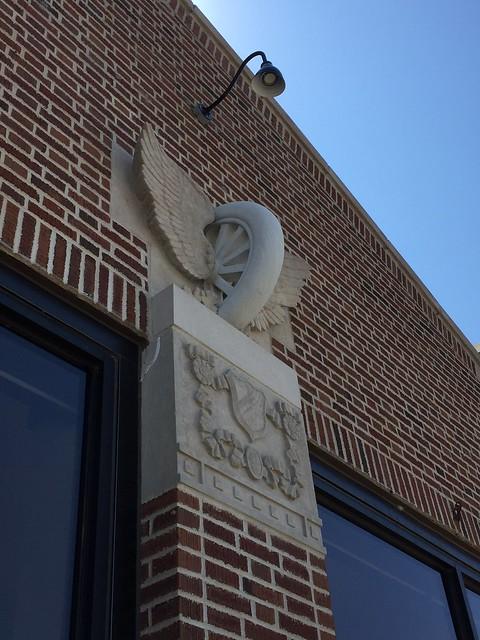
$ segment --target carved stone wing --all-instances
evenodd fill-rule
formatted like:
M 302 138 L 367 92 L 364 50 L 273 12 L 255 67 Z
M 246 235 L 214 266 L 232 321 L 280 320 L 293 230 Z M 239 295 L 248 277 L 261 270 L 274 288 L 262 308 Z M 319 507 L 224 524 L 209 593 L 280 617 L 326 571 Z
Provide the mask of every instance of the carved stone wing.
M 194 184 L 190 177 L 167 155 L 158 142 L 152 125 L 146 124 L 141 132 L 134 155 L 134 168 L 138 190 L 148 209 L 148 221 L 154 231 L 158 233 L 176 267 L 191 278 L 202 280 L 209 278 L 214 266 L 214 256 L 212 247 L 203 233 L 204 228 L 215 219 L 214 209 L 204 195 Z
M 285 252 L 285 254 L 282 270 L 275 288 L 270 298 L 263 308 L 249 326 L 260 331 L 266 330 L 271 326 L 283 323 L 287 318 L 287 307 L 295 307 L 298 303 L 301 289 L 304 284 L 309 272 L 309 265 L 301 258 L 292 254 Z

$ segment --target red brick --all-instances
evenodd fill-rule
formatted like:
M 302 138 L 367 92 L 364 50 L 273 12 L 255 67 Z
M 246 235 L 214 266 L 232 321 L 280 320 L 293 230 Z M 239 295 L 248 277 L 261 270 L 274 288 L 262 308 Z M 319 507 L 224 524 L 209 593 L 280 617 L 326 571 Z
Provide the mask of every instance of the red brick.
M 306 581 L 309 581 L 309 573 L 305 566 L 301 564 L 286 557 L 284 557 L 282 561 L 282 566 L 284 570 Z
M 85 255 L 84 266 L 84 272 L 83 289 L 86 294 L 93 296 L 95 291 L 96 271 L 96 263 L 94 259 L 89 255 Z
M 189 594 L 194 595 L 198 597 L 202 597 L 203 587 L 202 580 L 198 578 L 192 576 L 188 576 L 183 574 L 178 574 L 178 589 L 188 595 Z
M 108 301 L 109 277 L 109 272 L 107 268 L 102 264 L 100 264 L 99 271 L 99 280 L 98 297 L 100 304 L 106 306 Z
M 327 576 L 318 572 L 314 571 L 312 571 L 313 582 L 316 587 L 320 589 L 327 590 L 328 590 L 328 580 Z
M 274 565 L 279 565 L 279 557 L 277 552 L 271 551 L 266 547 L 254 541 L 244 537 L 240 537 L 240 548 L 247 553 L 251 554 L 264 561 Z
M 127 289 L 126 296 L 127 294 L 126 303 L 126 319 L 132 326 L 135 322 L 136 312 L 136 294 L 135 287 L 129 283 L 127 283 Z
M 293 598 L 287 595 L 287 608 L 290 613 L 307 618 L 311 621 L 315 623 L 315 611 L 313 607 L 303 602 Z
M 40 228 L 37 252 L 36 258 L 36 262 L 41 266 L 45 268 L 47 267 L 48 263 L 49 252 L 51 235 L 51 230 L 47 227 L 41 223 Z
M 68 284 L 73 287 L 78 289 L 80 277 L 81 255 L 80 250 L 76 247 L 72 245 L 71 251 L 69 268 L 68 279 Z
M 312 597 L 312 590 L 310 586 L 306 584 L 295 579 L 285 575 L 277 571 L 275 574 L 275 581 L 277 586 L 299 596 L 311 601 Z
M 250 615 L 251 613 L 251 606 L 249 600 L 242 596 L 222 588 L 211 585 L 207 585 L 207 599 L 212 602 L 235 611 Z
M 334 619 L 331 613 L 328 613 L 321 610 L 317 610 L 317 620 L 318 624 L 324 627 L 330 628 L 333 629 L 334 627 Z
M 240 619 L 236 617 L 214 608 L 208 607 L 207 610 L 207 615 L 208 623 L 213 626 L 223 629 L 231 633 L 235 633 L 240 634 L 241 628 Z
M 127 241 L 117 233 L 114 232 L 104 225 L 103 225 L 101 230 L 103 235 L 107 238 L 114 243 L 118 245 L 131 254 L 137 258 L 140 258 L 140 253 L 138 249 L 129 241 Z
M 272 582 L 272 572 L 271 568 L 264 564 L 253 560 L 251 560 L 251 571 L 254 576 L 266 582 Z
M 310 553 L 309 558 L 311 565 L 317 568 L 325 571 L 325 559 L 314 554 Z
M 314 600 L 316 605 L 327 608 L 331 608 L 331 598 L 329 593 L 327 592 L 319 591 L 316 589 L 314 589 Z
M 146 296 L 144 292 L 140 291 L 138 300 L 140 312 L 140 318 L 139 327 L 141 331 L 146 331 L 147 325 L 147 303 Z
M 159 580 L 149 585 L 143 586 L 140 591 L 141 597 L 141 602 L 145 604 L 157 598 L 159 598 L 175 591 L 177 587 L 177 577 L 173 575 Z
M 64 238 L 57 234 L 56 239 L 54 251 L 53 272 L 58 278 L 63 279 L 65 266 L 67 244 Z
M 195 529 L 199 529 L 200 520 L 198 515 L 180 507 L 177 510 L 177 522 L 183 526 Z
M 248 594 L 264 602 L 267 602 L 277 607 L 283 607 L 284 602 L 283 599 L 284 598 L 283 594 L 278 591 L 248 578 L 243 578 L 243 591 Z
M 152 560 L 152 570 L 154 575 L 162 573 L 177 568 L 182 568 L 192 572 L 201 573 L 202 563 L 201 559 L 198 555 L 194 555 L 182 549 L 175 549 L 166 554 Z
M 179 598 L 175 597 L 171 599 L 154 606 L 152 609 L 152 625 L 156 625 L 160 622 L 164 622 L 179 615 L 179 609 L 178 604 Z
M 201 537 L 196 533 L 186 530 L 182 528 L 178 528 L 178 539 L 179 543 L 183 546 L 187 546 L 196 551 L 201 551 Z
M 177 596 L 170 600 L 161 603 L 152 608 L 152 625 L 167 621 L 169 618 L 173 618 L 179 615 L 185 618 L 198 621 L 203 621 L 203 606 L 201 603 L 182 597 Z
M 206 576 L 212 580 L 219 582 L 231 587 L 238 589 L 239 585 L 239 578 L 238 574 L 232 571 L 221 565 L 208 561 L 206 561 Z
M 318 637 L 316 627 L 305 624 L 296 619 L 292 618 L 281 611 L 279 614 L 279 623 L 280 627 L 289 633 L 293 633 L 307 640 L 318 640 Z
M 142 640 L 205 640 L 205 631 L 201 628 L 183 621 L 174 621 L 172 624 L 165 627 L 158 631 L 145 634 L 142 634 Z
M 265 543 L 267 541 L 267 537 L 265 532 L 263 531 L 258 527 L 250 523 L 248 525 L 248 531 L 249 535 Z
M 123 280 L 118 274 L 114 273 L 113 276 L 113 291 L 112 308 L 114 312 L 121 316 L 123 309 Z
M 63 222 L 63 209 L 61 212 L 60 216 L 52 215 L 45 205 L 41 206 L 34 202 L 30 202 L 28 206 L 29 211 L 36 217 L 39 218 L 59 231 L 64 235 L 74 240 L 77 240 L 77 232 Z
M 7 202 L 5 215 L 4 226 L 2 232 L 2 239 L 5 243 L 11 247 L 13 247 L 15 236 L 19 215 L 19 208 L 14 204 L 10 202 Z
M 163 552 L 177 544 L 177 533 L 175 529 L 173 529 L 161 535 L 159 535 L 146 541 L 141 544 L 141 557 L 146 558 L 151 556 L 154 554 Z
M 33 242 L 35 231 L 35 220 L 32 216 L 27 213 L 24 213 L 19 248 L 19 252 L 26 257 L 30 259 L 31 255 L 33 246 Z
M 256 603 L 255 607 L 255 611 L 256 617 L 258 621 L 262 621 L 273 625 L 275 622 L 275 610 L 272 608 L 259 603 Z
M 148 269 L 141 264 L 141 263 L 134 259 L 123 251 L 117 248 L 113 251 L 116 258 L 117 258 L 134 270 L 135 272 L 140 274 L 145 277 L 149 276 L 148 275 Z
M 151 515 L 157 511 L 163 511 L 166 507 L 173 506 L 179 503 L 194 509 L 199 509 L 199 502 L 196 497 L 183 491 L 176 489 L 172 489 L 162 495 L 147 502 L 142 505 L 142 516 L 145 517 Z
M 219 508 L 207 502 L 203 503 L 203 509 L 204 513 L 213 518 L 228 525 L 233 528 L 240 530 L 243 530 L 243 524 L 241 520 L 232 514 L 225 510 Z
M 223 526 L 204 518 L 204 531 L 206 534 L 216 538 L 233 546 L 235 545 L 235 534 L 231 530 L 227 529 Z
M 247 560 L 244 555 L 242 555 L 233 550 L 218 544 L 210 540 L 205 539 L 204 542 L 205 554 L 214 560 L 220 561 L 236 569 L 246 571 L 248 565 Z
M 299 547 L 276 536 L 272 536 L 272 546 L 279 550 L 292 556 L 298 559 L 307 562 L 307 556 L 305 551 Z
M 258 624 L 256 624 L 246 619 L 245 624 L 245 630 L 246 638 L 250 640 L 288 640 L 286 635 L 283 633 L 275 631 Z

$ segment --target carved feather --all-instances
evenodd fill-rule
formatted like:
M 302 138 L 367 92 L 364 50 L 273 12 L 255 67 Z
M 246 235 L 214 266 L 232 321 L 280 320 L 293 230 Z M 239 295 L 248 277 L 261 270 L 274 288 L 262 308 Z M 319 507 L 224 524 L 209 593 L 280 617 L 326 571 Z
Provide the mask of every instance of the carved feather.
M 141 132 L 134 155 L 134 169 L 139 193 L 147 207 L 149 223 L 154 231 L 158 233 L 175 265 L 188 276 L 197 280 L 208 279 L 214 267 L 214 251 L 203 232 L 204 228 L 215 219 L 214 209 L 204 195 L 193 183 L 190 177 L 167 155 L 158 142 L 152 125 L 146 124 Z
M 288 316 L 287 307 L 295 307 L 298 303 L 301 291 L 309 272 L 309 265 L 301 258 L 292 254 L 285 252 L 284 260 L 281 273 L 275 288 L 270 298 L 264 307 L 250 324 L 250 327 L 262 331 L 266 330 L 271 326 L 285 322 Z

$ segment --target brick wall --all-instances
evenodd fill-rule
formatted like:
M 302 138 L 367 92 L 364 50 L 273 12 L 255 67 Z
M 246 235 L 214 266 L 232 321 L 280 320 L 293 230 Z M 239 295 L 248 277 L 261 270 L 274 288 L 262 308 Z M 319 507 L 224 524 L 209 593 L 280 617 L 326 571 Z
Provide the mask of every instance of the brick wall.
M 2 251 L 12 254 L 91 303 L 138 329 L 146 328 L 147 247 L 110 217 L 110 156 L 113 137 L 131 154 L 143 121 L 152 121 L 166 150 L 215 202 L 252 199 L 272 209 L 282 221 L 288 250 L 306 257 L 313 271 L 292 321 L 296 347 L 293 352 L 274 340 L 274 354 L 295 368 L 300 379 L 306 424 L 310 441 L 471 544 L 479 545 L 480 488 L 478 461 L 480 430 L 478 357 L 390 245 L 281 110 L 251 93 L 247 80 L 242 79 L 209 126 L 200 125 L 191 114 L 191 104 L 218 95 L 234 72 L 239 61 L 186 1 L 118 0 L 0 0 L 0 74 L 2 90 L 0 98 L 0 235 Z M 199 537 L 188 524 L 174 520 L 169 503 L 145 506 L 146 524 L 160 527 L 146 544 L 146 577 L 144 597 L 147 624 L 155 625 L 160 603 L 167 602 L 164 619 L 189 618 L 191 626 L 213 625 L 221 637 L 225 625 L 253 625 L 253 615 L 240 616 L 233 603 L 243 602 L 251 614 L 258 601 L 247 589 L 272 588 L 253 574 L 253 562 L 264 563 L 273 582 L 279 567 L 238 546 L 245 540 L 254 540 L 243 521 L 236 527 L 210 515 L 194 500 L 177 511 L 212 530 Z M 200 596 L 189 592 L 197 574 L 215 561 L 204 550 L 207 543 L 228 546 L 228 554 L 238 553 L 249 569 L 236 569 L 239 585 L 229 585 L 230 603 L 213 623 L 208 605 L 194 606 Z M 299 595 L 284 589 L 281 603 L 266 603 L 255 624 L 280 635 L 288 633 L 289 599 Z M 204 596 L 213 598 L 232 571 L 227 561 Z M 158 546 L 163 535 L 180 566 L 166 569 L 160 559 L 168 554 Z M 287 557 L 269 539 L 261 544 L 284 566 Z M 452 506 L 457 499 L 464 504 L 461 524 L 453 521 Z M 172 575 L 164 593 L 156 592 L 164 574 Z M 311 611 L 308 598 L 299 599 L 304 612 Z M 212 533 L 220 527 L 229 542 Z M 305 629 L 314 620 L 301 615 Z M 168 512 L 155 523 L 154 512 Z M 203 556 L 187 540 L 202 547 Z
M 105 76 L 113 73 L 98 55 L 105 30 L 92 8 L 101 3 L 64 2 L 1 0 L 0 5 L 0 80 L 2 89 L 0 104 L 0 174 L 2 201 L 0 211 L 0 237 L 3 249 L 15 253 L 66 287 L 80 294 L 134 327 L 146 329 L 147 256 L 145 244 L 110 218 L 110 152 L 113 135 L 124 136 L 121 125 L 116 126 L 114 79 L 106 87 Z
M 255 640 L 334 640 L 333 623 L 323 558 L 246 520 L 242 517 L 190 492 L 174 490 L 143 505 L 141 561 L 142 583 L 141 629 L 146 640 L 204 639 L 207 630 L 209 640 L 240 638 Z

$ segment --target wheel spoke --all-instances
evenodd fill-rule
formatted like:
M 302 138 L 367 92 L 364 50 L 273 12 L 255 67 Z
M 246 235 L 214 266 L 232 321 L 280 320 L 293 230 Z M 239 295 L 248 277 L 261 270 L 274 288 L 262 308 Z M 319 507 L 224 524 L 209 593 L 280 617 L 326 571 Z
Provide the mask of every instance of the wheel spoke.
M 243 263 L 236 263 L 238 264 L 230 265 L 222 265 L 222 266 L 218 268 L 218 273 L 221 274 L 230 274 L 241 273 L 243 272 L 245 268 L 245 264 Z
M 243 243 L 237 247 L 233 249 L 227 254 L 223 256 L 223 263 L 227 263 L 244 252 L 248 250 L 249 246 L 249 244 L 248 240 Z
M 250 240 L 247 232 L 243 226 L 233 221 L 218 224 L 218 230 L 215 240 L 213 240 L 215 251 L 216 274 L 214 284 L 227 298 L 231 294 L 246 268 L 250 249 Z
M 215 286 L 222 291 L 227 295 L 229 295 L 233 290 L 233 286 L 229 283 L 223 278 L 221 276 L 217 275 L 214 281 Z

